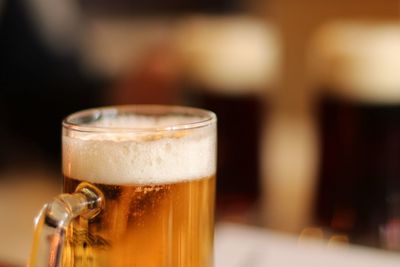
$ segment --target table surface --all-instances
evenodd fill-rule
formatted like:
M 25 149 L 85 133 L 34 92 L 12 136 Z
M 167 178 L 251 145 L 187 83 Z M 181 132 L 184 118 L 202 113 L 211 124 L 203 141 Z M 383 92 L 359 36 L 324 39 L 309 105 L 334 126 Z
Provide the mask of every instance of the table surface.
M 284 234 L 280 234 L 264 229 L 236 224 L 221 223 L 217 225 L 216 230 L 215 255 L 216 263 L 216 267 L 222 267 L 226 266 L 233 267 L 288 267 L 292 266 L 323 267 L 391 267 L 400 266 L 400 253 L 393 253 L 381 250 L 373 249 L 359 246 L 349 245 L 332 244 L 321 240 L 303 240 L 300 242 L 296 237 Z

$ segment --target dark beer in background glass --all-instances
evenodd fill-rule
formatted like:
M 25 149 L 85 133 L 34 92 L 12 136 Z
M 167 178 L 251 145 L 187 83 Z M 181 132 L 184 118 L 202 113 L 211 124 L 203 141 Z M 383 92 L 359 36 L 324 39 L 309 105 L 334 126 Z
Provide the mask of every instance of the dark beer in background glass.
M 321 29 L 315 41 L 311 56 L 313 63 L 315 77 L 320 89 L 320 103 L 319 107 L 321 152 L 320 178 L 316 214 L 318 221 L 336 231 L 349 235 L 352 242 L 377 246 L 385 246 L 379 232 L 391 221 L 400 218 L 398 199 L 400 191 L 400 76 L 398 71 L 400 66 L 400 23 L 356 22 L 335 22 Z

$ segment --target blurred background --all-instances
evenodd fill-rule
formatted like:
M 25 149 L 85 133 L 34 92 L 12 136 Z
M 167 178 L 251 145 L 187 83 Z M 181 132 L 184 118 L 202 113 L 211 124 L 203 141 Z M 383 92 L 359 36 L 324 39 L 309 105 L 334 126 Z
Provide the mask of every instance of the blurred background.
M 61 120 L 71 112 L 97 106 L 123 104 L 172 104 L 197 106 L 215 111 L 219 118 L 217 221 L 252 225 L 299 237 L 354 244 L 393 251 L 400 251 L 400 6 L 399 0 L 346 0 L 328 1 L 306 0 L 205 0 L 150 0 L 144 1 L 122 0 L 109 1 L 101 0 L 0 0 L 0 266 L 24 266 L 29 253 L 33 218 L 42 205 L 61 190 Z

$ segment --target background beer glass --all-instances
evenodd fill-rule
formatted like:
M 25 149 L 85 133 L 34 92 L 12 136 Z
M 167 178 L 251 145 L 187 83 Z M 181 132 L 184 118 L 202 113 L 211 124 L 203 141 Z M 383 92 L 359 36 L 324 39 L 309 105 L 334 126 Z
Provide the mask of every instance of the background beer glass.
M 310 52 L 314 78 L 320 95 L 319 112 L 319 121 L 321 152 L 318 192 L 316 204 L 316 218 L 320 224 L 338 233 L 345 234 L 353 243 L 393 249 L 400 249 L 400 243 L 396 233 L 391 234 L 393 242 L 388 240 L 386 229 L 390 232 L 398 231 L 399 227 L 396 223 L 400 216 L 399 207 L 400 184 L 399 180 L 400 170 L 398 162 L 400 147 L 400 79 L 398 72 L 400 65 L 400 24 L 396 21 L 370 21 L 342 20 L 331 22 L 321 27 L 314 38 Z
M 63 155 L 64 193 L 45 206 L 36 220 L 35 237 L 29 266 L 174 266 L 206 267 L 213 265 L 213 230 L 216 160 L 216 117 L 214 113 L 198 109 L 182 107 L 152 106 L 120 106 L 86 110 L 74 114 L 64 119 L 62 141 Z

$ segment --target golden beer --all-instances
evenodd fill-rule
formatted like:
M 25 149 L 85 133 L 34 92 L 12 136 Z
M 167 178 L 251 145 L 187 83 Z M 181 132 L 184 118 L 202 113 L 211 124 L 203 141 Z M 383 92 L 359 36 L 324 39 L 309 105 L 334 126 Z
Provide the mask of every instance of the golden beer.
M 141 115 L 139 110 L 99 110 L 103 113 L 94 116 L 88 112 L 71 116 L 63 128 L 63 159 L 64 193 L 74 193 L 81 183 L 89 183 L 100 191 L 104 202 L 99 214 L 92 218 L 78 216 L 71 222 L 65 232 L 65 238 L 61 258 L 62 266 L 71 267 L 201 267 L 213 267 L 214 198 L 215 192 L 216 154 L 216 125 L 215 116 L 210 118 L 210 112 L 197 114 L 200 110 L 195 109 L 173 108 L 171 112 L 167 108 L 153 106 L 145 109 Z
M 63 260 L 65 266 L 129 266 L 152 267 L 168 266 L 175 267 L 201 267 L 212 266 L 213 219 L 215 180 L 215 176 L 189 181 L 165 184 L 143 185 L 120 185 L 94 184 L 104 193 L 106 204 L 104 211 L 92 221 L 86 221 L 82 219 L 75 220 L 70 228 L 66 249 Z M 72 193 L 81 181 L 65 177 L 64 192 Z

